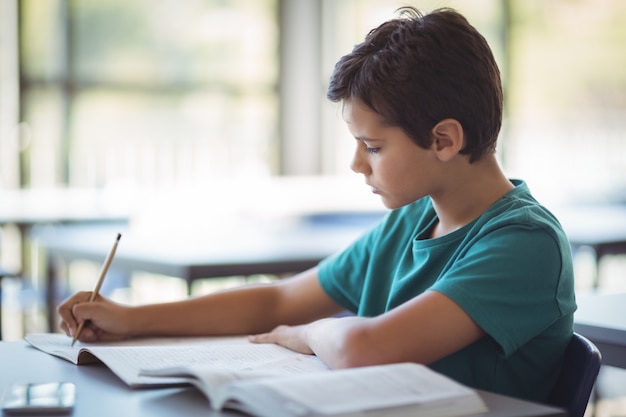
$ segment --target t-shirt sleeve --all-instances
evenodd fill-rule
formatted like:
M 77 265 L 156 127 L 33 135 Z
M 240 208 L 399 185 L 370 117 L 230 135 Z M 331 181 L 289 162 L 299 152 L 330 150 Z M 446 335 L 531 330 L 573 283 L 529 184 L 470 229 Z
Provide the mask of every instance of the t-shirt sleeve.
M 430 288 L 445 294 L 457 303 L 500 347 L 506 357 L 564 315 L 572 313 L 576 306 L 571 301 L 572 281 L 564 278 L 572 271 L 567 269 L 571 262 L 563 262 L 563 256 L 568 256 L 569 246 L 563 247 L 565 243 L 554 233 L 541 227 L 519 224 L 501 227 L 483 236 L 478 243 L 468 246 L 467 252 Z
M 371 255 L 371 250 L 377 239 L 382 224 L 380 224 L 367 232 L 342 251 L 326 258 L 318 264 L 318 279 L 324 291 L 336 302 L 348 310 L 354 312 L 358 311 L 361 299 L 366 273 Z

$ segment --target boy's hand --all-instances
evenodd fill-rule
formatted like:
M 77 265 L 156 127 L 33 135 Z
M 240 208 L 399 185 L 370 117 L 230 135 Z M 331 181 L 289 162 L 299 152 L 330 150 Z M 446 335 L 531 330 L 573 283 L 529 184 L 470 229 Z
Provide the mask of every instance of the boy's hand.
M 120 340 L 130 336 L 129 322 L 127 316 L 129 308 L 115 303 L 103 297 L 99 296 L 92 302 L 88 302 L 92 292 L 78 292 L 63 302 L 57 309 L 60 319 L 60 328 L 69 336 L 73 337 L 78 328 L 80 322 L 87 321 L 84 326 L 81 332 L 78 340 L 85 342 Z
M 254 343 L 274 343 L 303 354 L 312 354 L 314 353 L 306 341 L 305 332 L 307 325 L 292 326 L 282 325 L 272 330 L 271 332 L 249 336 L 249 340 Z

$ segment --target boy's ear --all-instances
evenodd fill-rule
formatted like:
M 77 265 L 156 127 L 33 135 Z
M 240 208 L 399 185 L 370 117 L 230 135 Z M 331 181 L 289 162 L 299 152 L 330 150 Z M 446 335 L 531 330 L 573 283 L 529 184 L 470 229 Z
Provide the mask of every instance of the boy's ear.
M 433 138 L 432 148 L 436 153 L 439 159 L 445 162 L 450 160 L 459 153 L 464 146 L 464 133 L 462 125 L 455 119 L 450 118 L 442 120 L 435 125 L 432 130 Z

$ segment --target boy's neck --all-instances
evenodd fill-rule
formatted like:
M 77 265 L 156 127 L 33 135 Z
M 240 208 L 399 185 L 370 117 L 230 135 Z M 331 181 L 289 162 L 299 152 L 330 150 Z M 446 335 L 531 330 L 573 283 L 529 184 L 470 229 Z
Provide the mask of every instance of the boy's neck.
M 502 171 L 494 155 L 489 155 L 471 164 L 467 163 L 461 163 L 451 167 L 452 171 L 446 184 L 439 194 L 431 196 L 435 210 L 438 216 L 438 221 L 432 232 L 432 237 L 442 236 L 460 228 L 477 218 L 514 187 Z

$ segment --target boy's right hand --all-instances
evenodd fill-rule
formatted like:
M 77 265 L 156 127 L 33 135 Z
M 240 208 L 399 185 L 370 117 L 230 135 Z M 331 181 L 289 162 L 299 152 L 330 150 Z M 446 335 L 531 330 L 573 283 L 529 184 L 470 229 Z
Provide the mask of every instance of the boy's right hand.
M 92 292 L 78 292 L 61 303 L 57 309 L 60 319 L 59 326 L 67 335 L 73 337 L 82 321 L 86 322 L 77 340 L 85 342 L 120 340 L 131 336 L 129 317 L 130 308 L 113 302 L 101 296 L 97 297 L 93 302 L 88 302 Z

